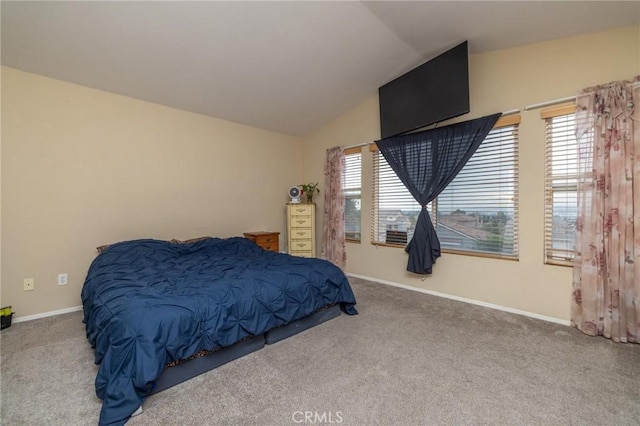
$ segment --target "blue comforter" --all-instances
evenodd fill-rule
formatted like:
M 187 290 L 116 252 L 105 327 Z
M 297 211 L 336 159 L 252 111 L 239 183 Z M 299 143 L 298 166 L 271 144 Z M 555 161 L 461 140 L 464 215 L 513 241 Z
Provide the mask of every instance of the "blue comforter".
M 347 279 L 340 269 L 325 260 L 302 258 L 266 251 L 244 238 L 217 239 L 213 238 L 190 244 L 179 244 L 155 240 L 140 240 L 118 243 L 109 247 L 93 261 L 81 293 L 88 340 L 95 349 L 95 362 L 100 365 L 95 384 L 98 397 L 104 400 L 99 424 L 123 424 L 142 403 L 168 362 L 187 358 L 200 351 L 229 346 L 248 336 L 261 334 L 273 328 L 304 317 L 327 305 L 339 303 L 346 313 L 355 314 L 355 299 Z

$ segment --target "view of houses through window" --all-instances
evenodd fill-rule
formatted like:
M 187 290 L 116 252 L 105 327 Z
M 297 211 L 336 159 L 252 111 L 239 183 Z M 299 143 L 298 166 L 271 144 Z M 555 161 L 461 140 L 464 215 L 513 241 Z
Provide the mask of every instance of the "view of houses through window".
M 512 120 L 511 124 L 494 128 L 458 175 L 428 208 L 443 249 L 468 252 L 488 253 L 508 257 L 518 257 L 517 237 L 518 221 L 517 209 L 518 167 L 517 145 L 519 120 Z M 386 244 L 404 244 L 412 238 L 420 207 L 391 169 L 382 155 L 377 151 L 373 154 L 374 186 L 374 203 L 372 223 L 372 242 Z

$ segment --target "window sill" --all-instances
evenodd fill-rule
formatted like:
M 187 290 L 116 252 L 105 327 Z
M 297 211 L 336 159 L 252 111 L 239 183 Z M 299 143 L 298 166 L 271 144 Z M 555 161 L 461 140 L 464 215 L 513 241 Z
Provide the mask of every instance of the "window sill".
M 566 260 L 550 259 L 546 259 L 544 263 L 548 265 L 558 266 L 567 267 L 573 267 L 575 263 L 571 260 Z
M 460 255 L 476 257 L 488 258 L 504 260 L 513 261 L 520 261 L 518 256 L 493 253 L 485 252 L 474 252 L 458 250 L 448 249 L 442 249 L 441 252 L 443 253 Z
M 407 246 L 405 245 L 393 244 L 377 242 L 371 242 L 372 245 L 377 246 L 390 247 L 397 248 L 401 248 L 403 249 Z
M 474 252 L 458 250 L 448 249 L 442 249 L 441 252 L 443 253 L 460 255 L 476 257 L 488 258 L 504 260 L 513 261 L 519 261 L 519 256 L 513 256 L 497 254 L 485 252 Z M 387 244 L 388 243 L 371 242 L 372 245 L 379 246 L 387 247 L 400 248 L 404 249 L 407 245 Z

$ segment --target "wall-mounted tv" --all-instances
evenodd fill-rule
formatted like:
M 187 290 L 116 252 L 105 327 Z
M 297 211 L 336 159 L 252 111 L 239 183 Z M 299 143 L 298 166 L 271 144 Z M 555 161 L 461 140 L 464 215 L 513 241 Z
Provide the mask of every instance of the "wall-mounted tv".
M 381 136 L 383 138 L 410 131 L 470 112 L 469 91 L 468 50 L 467 40 L 457 46 L 428 61 L 379 88 L 379 97 Z

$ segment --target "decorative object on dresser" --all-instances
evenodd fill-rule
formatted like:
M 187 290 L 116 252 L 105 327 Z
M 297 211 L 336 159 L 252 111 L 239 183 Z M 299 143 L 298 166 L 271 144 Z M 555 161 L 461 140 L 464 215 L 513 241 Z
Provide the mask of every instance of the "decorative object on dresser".
M 243 233 L 244 237 L 254 242 L 259 246 L 266 250 L 270 251 L 279 252 L 279 232 L 265 231 L 256 231 L 254 232 L 247 232 Z
M 307 203 L 312 203 L 313 201 L 313 197 L 316 192 L 319 193 L 320 191 L 318 187 L 317 189 L 318 183 L 317 181 L 315 184 L 313 183 L 304 184 L 300 185 L 302 191 L 305 195 L 307 200 Z
M 288 253 L 295 256 L 310 257 L 315 257 L 316 253 L 315 240 L 315 203 L 287 203 L 287 226 L 288 248 Z

